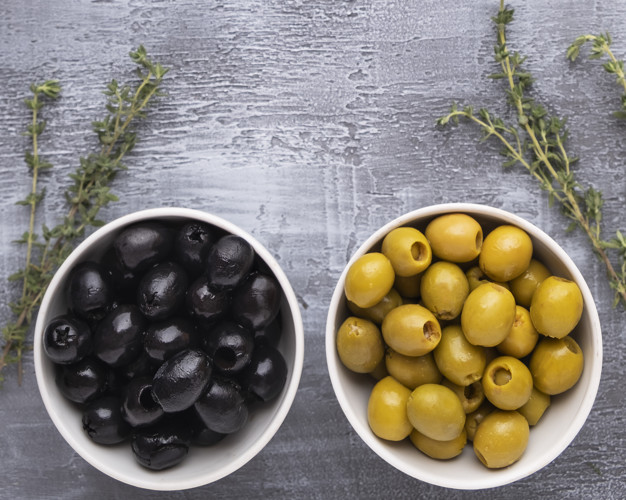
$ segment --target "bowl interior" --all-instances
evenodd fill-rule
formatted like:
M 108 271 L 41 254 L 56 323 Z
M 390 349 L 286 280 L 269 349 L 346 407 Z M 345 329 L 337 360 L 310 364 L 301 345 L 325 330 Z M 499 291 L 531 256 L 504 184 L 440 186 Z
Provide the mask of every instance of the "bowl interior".
M 579 431 L 592 407 L 600 380 L 602 353 L 600 325 L 593 298 L 582 276 L 572 261 L 554 241 L 535 226 L 520 218 L 504 211 L 480 205 L 466 204 L 449 204 L 424 208 L 405 215 L 391 222 L 372 235 L 355 253 L 340 278 L 332 298 L 327 322 L 326 341 L 327 362 L 333 387 L 344 413 L 360 437 L 382 458 L 395 467 L 413 477 L 436 485 L 460 489 L 477 489 L 494 487 L 509 483 L 531 474 L 549 463 L 563 451 Z M 377 438 L 370 430 L 367 419 L 367 404 L 374 381 L 371 377 L 350 372 L 340 362 L 335 345 L 336 332 L 348 313 L 343 291 L 347 270 L 353 261 L 365 253 L 378 250 L 384 236 L 393 228 L 408 225 L 424 230 L 427 223 L 438 214 L 463 212 L 473 216 L 482 226 L 485 234 L 498 225 L 513 224 L 525 230 L 533 240 L 534 257 L 542 261 L 554 274 L 576 281 L 582 291 L 585 305 L 582 317 L 572 336 L 578 342 L 584 353 L 584 370 L 578 383 L 566 393 L 552 397 L 551 405 L 539 423 L 531 429 L 528 447 L 520 460 L 507 468 L 492 470 L 485 468 L 475 456 L 469 442 L 460 456 L 448 461 L 434 460 L 421 453 L 407 440 L 395 443 Z
M 260 451 L 277 431 L 287 414 L 295 396 L 302 369 L 304 340 L 302 322 L 295 295 L 286 277 L 274 259 L 260 243 L 239 228 L 217 217 L 193 210 L 181 209 L 152 209 L 122 217 L 94 233 L 79 246 L 57 272 L 44 298 L 37 322 L 34 343 L 35 366 L 39 388 L 47 410 L 56 426 L 65 439 L 84 459 L 103 472 L 123 482 L 140 487 L 158 490 L 174 490 L 190 488 L 210 483 L 240 468 Z M 65 294 L 68 273 L 76 263 L 91 259 L 98 260 L 120 231 L 127 225 L 146 219 L 158 219 L 172 222 L 194 219 L 206 222 L 247 239 L 277 278 L 283 290 L 281 308 L 283 334 L 278 347 L 287 362 L 288 376 L 283 392 L 270 403 L 255 406 L 245 427 L 237 433 L 228 436 L 216 445 L 209 447 L 191 446 L 188 457 L 178 466 L 159 472 L 151 471 L 137 464 L 128 442 L 111 447 L 97 445 L 90 440 L 82 429 L 82 415 L 78 407 L 63 397 L 56 386 L 54 365 L 46 358 L 41 345 L 43 329 L 50 319 L 68 309 Z

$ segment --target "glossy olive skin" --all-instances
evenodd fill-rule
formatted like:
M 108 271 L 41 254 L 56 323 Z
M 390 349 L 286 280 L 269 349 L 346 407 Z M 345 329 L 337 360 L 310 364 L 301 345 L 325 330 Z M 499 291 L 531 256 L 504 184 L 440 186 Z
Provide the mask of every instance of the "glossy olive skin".
M 85 409 L 83 414 L 82 421 L 83 429 L 92 440 L 98 444 L 109 445 L 120 443 L 129 437 L 131 430 L 131 426 L 123 419 L 121 411 L 121 402 L 119 398 L 114 396 L 104 396 L 89 404 Z
M 230 292 L 226 290 L 217 290 L 210 285 L 207 277 L 201 276 L 194 281 L 189 288 L 186 295 L 186 310 L 195 319 L 204 324 L 210 324 L 214 323 L 224 316 L 230 306 Z
M 551 401 L 551 397 L 534 387 L 533 388 L 531 395 L 528 401 L 521 407 L 517 411 L 525 417 L 531 427 L 536 425 L 550 405 Z
M 96 356 L 110 366 L 119 367 L 129 363 L 140 355 L 142 348 L 142 339 L 147 323 L 137 306 L 124 304 L 111 311 L 99 324 L 95 332 L 93 340 L 93 351 Z
M 426 228 L 425 234 L 429 241 L 434 255 L 440 259 L 458 263 L 468 262 L 476 258 L 480 253 L 483 242 L 483 232 L 479 223 L 469 215 L 457 213 L 442 215 L 432 220 Z
M 495 408 L 487 400 L 483 400 L 483 403 L 474 411 L 466 415 L 465 431 L 466 431 L 467 438 L 469 441 L 473 441 L 477 428 L 487 415 L 491 413 Z
M 529 428 L 528 423 L 522 415 L 515 411 L 507 411 L 495 410 L 485 417 L 476 430 L 473 442 L 474 452 L 482 463 L 489 468 L 502 468 L 511 465 L 521 457 L 527 447 L 529 436 Z
M 440 320 L 451 320 L 457 317 L 461 312 L 465 300 L 470 292 L 468 280 L 460 267 L 455 264 L 444 261 L 440 261 L 431 265 L 423 274 L 420 287 L 422 301 L 427 308 Z
M 414 389 L 407 401 L 407 416 L 413 427 L 426 436 L 437 441 L 448 441 L 458 437 L 464 429 L 466 416 L 459 398 L 451 389 L 439 384 L 424 384 Z
M 153 221 L 136 223 L 127 227 L 114 240 L 113 246 L 118 259 L 127 270 L 139 273 L 143 272 L 153 265 L 169 257 L 173 246 L 173 236 L 171 230 L 161 223 Z
M 177 313 L 183 304 L 189 283 L 186 271 L 178 264 L 174 262 L 161 262 L 146 272 L 140 280 L 137 290 L 137 303 L 142 313 L 149 319 L 153 321 L 164 319 Z
M 176 232 L 174 243 L 174 254 L 178 262 L 191 274 L 199 274 L 203 272 L 205 268 L 205 264 L 211 249 L 216 239 L 213 228 L 207 224 L 197 221 L 190 221 L 179 228 Z
M 369 426 L 374 434 L 383 439 L 391 441 L 400 441 L 406 438 L 412 432 L 412 426 L 408 418 L 406 408 L 411 391 L 397 381 L 392 376 L 387 376 L 380 380 L 373 388 L 368 401 L 367 413 Z
M 477 410 L 483 402 L 485 398 L 481 381 L 478 380 L 467 386 L 461 386 L 453 383 L 447 379 L 443 379 L 442 385 L 452 390 L 457 396 L 461 402 L 464 412 L 467 414 L 471 413 Z
M 154 397 L 166 413 L 172 413 L 182 411 L 192 406 L 209 384 L 212 372 L 212 363 L 207 354 L 197 349 L 188 349 L 180 352 L 163 363 L 154 376 L 152 390 Z
M 549 395 L 554 395 L 562 393 L 574 386 L 581 376 L 584 365 L 584 359 L 582 350 L 575 340 L 568 335 L 562 339 L 544 338 L 538 343 L 530 359 L 529 368 L 533 378 L 534 386 L 539 390 Z
M 243 388 L 254 395 L 262 401 L 266 402 L 274 399 L 280 394 L 286 384 L 288 369 L 286 362 L 280 351 L 267 344 L 256 345 L 250 362 L 240 374 L 239 379 Z
M 133 427 L 138 427 L 152 425 L 164 417 L 165 413 L 161 407 L 154 398 L 152 392 L 152 377 L 140 377 L 130 381 L 122 392 L 122 417 Z
M 441 328 L 435 316 L 425 307 L 415 304 L 405 304 L 392 310 L 385 316 L 382 326 L 382 333 L 386 344 L 396 351 L 407 356 L 420 356 L 434 350 L 441 338 Z
M 337 351 L 342 362 L 349 370 L 358 373 L 368 373 L 375 369 L 383 358 L 384 354 L 384 345 L 381 333 L 378 327 L 371 321 L 353 316 L 349 316 L 342 324 L 337 332 L 336 341 Z
M 400 227 L 390 231 L 383 239 L 381 251 L 390 261 L 396 275 L 404 277 L 413 276 L 423 271 L 430 265 L 432 258 L 432 254 L 430 245 L 423 233 L 416 229 L 411 227 Z
M 364 255 L 357 259 L 350 267 L 346 275 L 344 290 L 347 299 L 361 308 L 366 308 L 374 306 L 388 294 L 394 283 L 395 275 L 393 267 L 389 259 L 381 253 L 377 252 L 372 252 Z
M 492 281 L 509 281 L 519 276 L 528 268 L 533 252 L 532 241 L 526 232 L 516 226 L 508 225 L 501 225 L 496 228 L 485 237 L 479 259 L 479 267 Z
M 202 343 L 203 348 L 213 360 L 215 368 L 224 375 L 234 375 L 240 372 L 247 367 L 251 360 L 254 347 L 254 335 L 250 330 L 232 321 L 224 320 L 211 329 L 209 334 L 204 336 Z
M 396 275 L 394 282 L 393 288 L 400 294 L 400 296 L 406 299 L 417 299 L 420 297 L 420 293 L 421 281 L 423 273 L 421 273 L 414 276 L 404 277 L 398 276 Z
M 547 278 L 552 275 L 546 266 L 536 259 L 531 259 L 528 268 L 519 276 L 510 281 L 510 289 L 514 296 L 518 304 L 526 308 L 530 307 L 533 294 L 539 285 Z
M 389 375 L 393 376 L 395 379 L 406 387 L 412 390 L 421 385 L 427 383 L 438 383 L 442 380 L 442 376 L 434 360 L 432 353 L 428 353 L 421 356 L 412 357 L 403 355 L 387 347 L 385 358 L 385 366 Z
M 245 240 L 238 236 L 229 234 L 222 237 L 217 241 L 211 249 L 208 256 L 207 263 L 208 274 L 210 282 L 214 287 L 231 289 L 237 287 L 244 279 L 252 269 L 255 259 L 255 252 L 251 245 Z
M 189 427 L 176 422 L 174 423 L 164 421 L 155 425 L 140 429 L 133 433 L 131 445 L 132 450 L 138 463 L 149 469 L 158 471 L 173 467 L 181 462 L 187 455 L 191 441 L 191 431 Z
M 501 343 L 496 346 L 497 350 L 502 354 L 512 356 L 518 358 L 523 358 L 532 352 L 538 340 L 539 336 L 531 320 L 529 311 L 520 305 L 516 305 L 516 311 L 514 323 L 508 335 Z
M 276 318 L 264 327 L 254 331 L 254 343 L 267 343 L 273 347 L 277 347 L 282 336 L 282 321 L 280 313 Z
M 540 283 L 532 297 L 530 308 L 530 314 L 533 324 L 539 333 L 551 337 L 562 338 L 569 334 L 578 323 L 582 315 L 583 307 L 583 299 L 581 291 L 575 282 L 560 277 L 550 276 Z
M 255 330 L 265 327 L 275 319 L 280 309 L 280 303 L 282 294 L 280 286 L 274 277 L 260 272 L 254 272 L 249 274 L 242 284 L 233 291 L 231 307 L 232 314 L 235 320 L 250 329 Z
M 414 446 L 429 457 L 440 460 L 447 460 L 455 457 L 461 454 L 467 442 L 467 436 L 465 430 L 462 430 L 458 437 L 446 441 L 440 441 L 432 439 L 421 433 L 414 428 L 409 437 Z
M 187 318 L 181 317 L 173 317 L 149 325 L 146 329 L 143 341 L 144 350 L 150 358 L 156 362 L 162 362 L 168 359 L 178 352 L 185 349 L 196 347 L 198 343 L 198 336 L 195 324 Z
M 230 380 L 225 379 L 215 378 L 195 403 L 194 408 L 206 426 L 206 427 L 215 432 L 223 434 L 230 434 L 238 431 L 245 425 L 248 419 L 248 407 L 239 387 Z
M 109 275 L 105 268 L 95 262 L 87 261 L 79 264 L 73 269 L 69 277 L 68 296 L 70 306 L 75 315 L 83 319 L 90 321 L 97 321 L 103 318 L 110 309 L 113 299 L 113 290 L 110 282 Z
M 510 331 L 515 319 L 516 310 L 514 297 L 508 290 L 494 283 L 485 283 L 478 287 L 469 294 L 463 306 L 461 317 L 461 327 L 468 341 L 473 344 L 488 347 L 496 346 L 506 338 Z
M 471 344 L 466 338 L 460 326 L 456 325 L 450 325 L 442 329 L 441 340 L 433 352 L 434 359 L 437 366 L 442 375 L 455 384 L 462 386 L 467 386 L 478 380 L 482 377 L 486 364 L 486 353 L 483 347 Z
M 43 342 L 44 350 L 49 359 L 55 363 L 60 364 L 69 364 L 78 362 L 90 353 L 92 349 L 92 334 L 88 324 L 81 320 L 70 315 L 62 315 L 54 318 L 49 322 L 45 329 L 43 336 Z
M 348 308 L 355 316 L 369 320 L 380 326 L 386 314 L 403 303 L 402 298 L 398 292 L 393 287 L 378 303 L 371 307 L 367 308 L 361 308 L 349 301 L 347 301 Z
M 509 356 L 502 356 L 493 360 L 486 368 L 482 380 L 483 390 L 486 398 L 496 407 L 502 410 L 515 410 L 519 408 L 529 400 L 533 387 L 533 380 L 530 372 L 526 365 L 516 358 Z
M 106 367 L 98 360 L 91 358 L 84 358 L 76 363 L 59 367 L 55 381 L 59 390 L 64 397 L 69 400 L 78 403 L 84 403 L 94 399 L 103 393 L 108 388 L 108 373 Z

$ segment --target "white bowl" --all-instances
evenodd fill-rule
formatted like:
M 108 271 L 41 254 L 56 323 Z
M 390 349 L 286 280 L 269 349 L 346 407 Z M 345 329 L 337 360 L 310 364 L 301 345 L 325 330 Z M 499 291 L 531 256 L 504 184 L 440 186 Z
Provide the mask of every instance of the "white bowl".
M 472 490 L 501 486 L 528 476 L 550 463 L 569 445 L 583 425 L 592 407 L 600 381 L 602 361 L 601 327 L 593 298 L 585 281 L 574 263 L 559 245 L 545 233 L 524 219 L 502 210 L 482 205 L 457 203 L 430 206 L 405 214 L 380 228 L 366 240 L 350 259 L 336 286 L 331 300 L 326 327 L 326 351 L 329 373 L 336 396 L 349 422 L 366 444 L 385 461 L 408 475 L 428 483 L 449 488 Z M 413 226 L 423 231 L 427 223 L 439 214 L 465 212 L 478 220 L 486 234 L 498 224 L 513 224 L 525 230 L 531 237 L 534 247 L 534 256 L 540 260 L 555 274 L 575 281 L 581 289 L 584 301 L 584 311 L 578 326 L 572 334 L 582 349 L 584 356 L 584 370 L 578 383 L 566 393 L 552 397 L 552 403 L 540 422 L 531 429 L 528 447 L 520 460 L 507 468 L 491 470 L 483 466 L 475 456 L 470 443 L 459 457 L 448 461 L 434 460 L 418 451 L 408 440 L 396 443 L 382 440 L 373 434 L 367 422 L 367 404 L 374 382 L 371 377 L 351 372 L 341 364 L 336 347 L 336 332 L 348 313 L 344 293 L 344 287 L 347 271 L 354 261 L 367 252 L 379 250 L 383 237 L 391 230 L 401 226 Z
M 284 420 L 293 402 L 299 382 L 303 365 L 304 339 L 302 320 L 296 297 L 286 276 L 270 253 L 254 238 L 233 224 L 213 215 L 195 210 L 180 208 L 159 208 L 136 212 L 120 218 L 98 229 L 76 248 L 59 269 L 52 280 L 43 299 L 37 320 L 34 341 L 34 360 L 38 386 L 47 411 L 58 430 L 72 448 L 89 463 L 104 473 L 127 484 L 152 490 L 181 490 L 211 483 L 237 470 L 254 457 L 269 442 Z M 188 455 L 182 463 L 170 469 L 156 472 L 147 469 L 137 464 L 128 442 L 111 447 L 94 444 L 82 429 L 81 412 L 61 395 L 55 383 L 55 368 L 43 351 L 42 336 L 46 325 L 50 319 L 65 312 L 67 308 L 65 289 L 69 272 L 79 262 L 92 259 L 99 259 L 118 233 L 126 226 L 150 219 L 170 221 L 200 220 L 246 239 L 277 278 L 283 292 L 281 309 L 282 321 L 282 336 L 278 347 L 287 362 L 288 372 L 286 384 L 281 394 L 269 403 L 255 406 L 245 427 L 237 433 L 229 436 L 216 445 L 209 447 L 191 447 Z

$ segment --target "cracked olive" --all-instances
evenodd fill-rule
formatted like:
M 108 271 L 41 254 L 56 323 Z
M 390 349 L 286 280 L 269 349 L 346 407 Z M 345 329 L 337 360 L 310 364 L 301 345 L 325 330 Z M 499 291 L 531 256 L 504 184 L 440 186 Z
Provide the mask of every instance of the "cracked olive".
M 442 376 L 434 360 L 432 353 L 428 353 L 421 356 L 406 356 L 397 352 L 388 347 L 385 357 L 385 365 L 388 373 L 405 386 L 412 390 L 421 385 L 428 383 L 438 383 L 442 380 Z
M 458 437 L 464 429 L 466 415 L 463 409 L 461 402 L 455 393 L 447 387 L 437 384 L 424 384 L 415 388 L 408 398 L 406 410 L 408 418 L 412 426 L 421 433 L 435 440 L 442 441 L 447 441 Z
M 345 282 L 345 294 L 347 299 L 362 308 L 367 308 L 375 305 L 387 295 L 393 286 L 395 276 L 393 268 L 391 263 L 387 257 L 381 253 L 373 252 L 362 256 L 353 263 L 348 270 Z
M 426 228 L 425 234 L 431 246 L 433 254 L 440 259 L 458 263 L 470 262 L 480 254 L 483 243 L 483 232 L 479 223 L 469 215 L 458 213 L 442 215 L 432 220 Z
M 386 344 L 399 353 L 409 356 L 421 356 L 433 350 L 441 340 L 441 328 L 435 316 L 425 307 L 415 304 L 404 304 L 392 310 L 385 316 L 382 326 L 382 333 Z
M 531 357 L 529 365 L 535 387 L 548 395 L 554 395 L 562 393 L 574 386 L 582 374 L 584 362 L 582 350 L 573 338 L 567 336 L 561 339 L 544 338 L 538 343 Z
M 402 304 L 402 298 L 396 290 L 392 288 L 377 304 L 368 308 L 361 308 L 349 301 L 347 301 L 347 306 L 354 315 L 372 321 L 378 325 L 381 325 L 384 318 L 388 312 Z
M 483 390 L 486 398 L 496 407 L 503 410 L 516 410 L 527 402 L 530 397 L 533 386 L 533 379 L 531 373 L 524 363 L 516 358 L 509 356 L 502 356 L 495 359 L 486 367 L 482 380 Z
M 509 466 L 518 460 L 523 454 L 527 446 L 529 437 L 529 425 L 525 418 L 516 411 L 507 411 L 495 410 L 485 417 L 476 430 L 473 442 L 474 453 L 487 468 L 501 468 Z
M 536 259 L 531 259 L 530 263 L 527 269 L 519 276 L 510 281 L 510 289 L 514 296 L 518 304 L 526 308 L 530 307 L 533 294 L 539 285 L 547 278 L 551 275 L 547 267 Z
M 397 381 L 392 376 L 387 376 L 379 381 L 374 387 L 371 392 L 368 402 L 367 412 L 368 422 L 373 433 L 380 438 L 391 441 L 401 441 L 407 437 L 412 432 L 412 426 L 407 415 L 407 402 L 411 394 L 410 390 Z
M 463 332 L 470 343 L 487 347 L 495 346 L 504 340 L 509 333 L 515 319 L 516 310 L 514 297 L 510 292 L 501 286 L 494 283 L 485 283 L 478 287 L 469 294 L 463 306 L 461 317 L 461 324 Z
M 409 437 L 414 446 L 419 450 L 428 456 L 435 459 L 444 460 L 453 458 L 461 454 L 467 442 L 466 430 L 462 430 L 458 437 L 445 441 L 435 440 L 426 436 L 415 429 L 414 428 Z
M 425 236 L 417 229 L 410 227 L 400 227 L 390 231 L 383 240 L 381 252 L 390 260 L 396 275 L 405 277 L 415 275 L 423 271 L 430 265 L 432 258 L 431 248 Z
M 466 386 L 457 385 L 447 379 L 443 379 L 442 385 L 452 390 L 457 396 L 461 402 L 464 412 L 467 414 L 471 413 L 477 410 L 484 400 L 484 393 L 481 381 L 478 380 Z
M 531 320 L 529 311 L 522 306 L 516 305 L 515 319 L 509 333 L 505 339 L 495 347 L 502 354 L 519 358 L 523 358 L 532 352 L 538 340 L 538 334 Z
M 517 411 L 525 417 L 530 426 L 535 426 L 550 405 L 551 399 L 549 395 L 544 393 L 533 387 L 531 395 L 528 401 L 521 407 Z
M 519 228 L 511 225 L 501 225 L 496 228 L 485 237 L 479 259 L 479 267 L 489 278 L 495 281 L 509 281 L 519 276 L 528 268 L 533 252 L 532 241 L 526 232 Z
M 191 427 L 176 422 L 162 421 L 155 425 L 137 430 L 132 436 L 131 448 L 138 463 L 151 470 L 163 470 L 174 466 L 181 462 L 187 455 L 191 439 Z
M 468 281 L 464 273 L 460 267 L 455 264 L 444 261 L 440 261 L 431 265 L 423 274 L 420 287 L 421 297 L 424 304 L 438 319 L 445 320 L 451 320 L 457 317 L 461 312 L 464 303 L 470 291 Z
M 354 372 L 361 373 L 368 373 L 374 370 L 384 356 L 384 346 L 382 336 L 378 327 L 371 321 L 353 316 L 346 319 L 340 327 L 337 333 L 336 343 L 339 356 L 343 364 L 349 369 Z
M 530 309 L 531 319 L 538 332 L 549 337 L 562 338 L 569 334 L 578 323 L 582 315 L 583 305 L 582 293 L 575 282 L 559 277 L 552 276 L 545 279 L 537 288 L 532 298 Z
M 450 325 L 443 328 L 440 342 L 434 350 L 433 355 L 436 364 L 442 375 L 454 383 L 461 386 L 467 386 L 478 380 L 482 377 L 486 364 L 486 353 L 483 347 L 471 344 L 466 338 L 460 326 L 456 325 Z

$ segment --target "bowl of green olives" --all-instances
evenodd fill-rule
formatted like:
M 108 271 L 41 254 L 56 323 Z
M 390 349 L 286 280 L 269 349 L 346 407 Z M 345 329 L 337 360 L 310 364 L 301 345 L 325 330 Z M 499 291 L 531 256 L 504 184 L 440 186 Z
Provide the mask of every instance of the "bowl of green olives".
M 326 328 L 326 360 L 334 392 L 348 421 L 366 444 L 386 462 L 412 477 L 442 487 L 470 490 L 498 487 L 526 477 L 551 463 L 566 449 L 583 426 L 594 403 L 601 377 L 602 349 L 600 322 L 590 290 L 573 261 L 552 238 L 528 221 L 507 211 L 479 204 L 455 203 L 425 207 L 401 216 L 375 231 L 352 256 L 338 281 L 330 303 Z
M 289 280 L 269 251 L 256 239 L 232 223 L 209 213 L 185 208 L 156 208 L 128 214 L 105 225 L 86 238 L 68 257 L 55 274 L 43 298 L 34 333 L 34 359 L 37 382 L 45 407 L 59 433 L 82 458 L 105 474 L 130 485 L 151 490 L 182 490 L 212 483 L 239 469 L 261 451 L 281 426 L 294 400 L 303 367 L 304 336 L 299 306 Z

